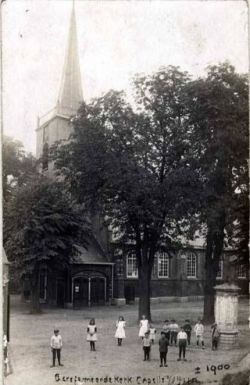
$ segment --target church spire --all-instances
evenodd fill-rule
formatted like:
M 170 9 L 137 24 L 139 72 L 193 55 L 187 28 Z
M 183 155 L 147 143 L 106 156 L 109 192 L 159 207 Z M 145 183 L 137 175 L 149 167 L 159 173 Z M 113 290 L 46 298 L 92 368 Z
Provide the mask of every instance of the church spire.
M 57 106 L 58 113 L 66 116 L 70 116 L 76 113 L 83 99 L 81 81 L 81 77 L 79 59 L 78 52 L 77 35 L 76 24 L 75 11 L 74 0 L 73 0 L 68 39 L 66 50 L 65 59 L 61 83 Z

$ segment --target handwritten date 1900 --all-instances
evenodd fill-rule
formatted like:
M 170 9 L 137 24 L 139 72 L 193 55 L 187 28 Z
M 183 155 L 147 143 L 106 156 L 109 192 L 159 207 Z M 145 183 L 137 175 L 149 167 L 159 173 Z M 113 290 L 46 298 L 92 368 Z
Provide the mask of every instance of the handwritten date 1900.
M 217 373 L 217 371 L 227 370 L 231 367 L 230 366 L 229 364 L 220 364 L 218 365 L 207 365 L 206 368 L 207 372 L 211 371 L 212 372 L 213 372 L 215 376 Z M 195 374 L 199 374 L 201 373 L 201 369 L 200 367 L 196 367 L 195 370 Z
M 219 371 L 223 370 L 227 370 L 231 367 L 230 366 L 229 364 L 218 364 L 220 365 L 215 366 L 217 365 L 210 365 L 212 366 L 207 365 L 207 371 L 211 371 L 215 374 L 213 375 L 216 375 L 216 372 Z

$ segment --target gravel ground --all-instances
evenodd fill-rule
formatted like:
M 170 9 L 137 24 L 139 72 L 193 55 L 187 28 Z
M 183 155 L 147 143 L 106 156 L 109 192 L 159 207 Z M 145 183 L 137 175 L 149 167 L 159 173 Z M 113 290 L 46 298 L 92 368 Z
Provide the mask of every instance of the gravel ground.
M 249 343 L 250 331 L 247 324 L 248 312 L 248 300 L 240 300 L 239 313 L 239 348 L 227 351 L 211 352 L 210 327 L 205 327 L 205 349 L 197 348 L 194 343 L 194 338 L 186 354 L 187 362 L 177 362 L 178 354 L 178 348 L 170 346 L 168 354 L 168 368 L 159 368 L 158 335 L 151 351 L 151 361 L 143 363 L 143 353 L 140 339 L 138 338 L 137 305 L 126 305 L 122 307 L 109 306 L 78 310 L 62 309 L 44 309 L 42 315 L 31 315 L 26 304 L 21 304 L 18 297 L 11 297 L 10 342 L 9 346 L 11 363 L 14 372 L 5 378 L 6 385 L 19 385 L 92 384 L 102 383 L 124 384 L 147 385 L 152 384 L 161 385 L 190 383 L 218 383 L 222 376 L 232 370 L 236 370 L 239 362 L 249 351 Z M 153 323 L 159 331 L 163 320 L 175 318 L 180 326 L 187 317 L 195 324 L 198 317 L 202 315 L 202 302 L 189 302 L 184 303 L 152 304 L 152 311 Z M 51 368 L 51 354 L 49 344 L 55 326 L 59 327 L 63 340 L 62 361 L 65 366 Z M 88 322 L 93 316 L 96 320 L 98 331 L 98 341 L 96 345 L 97 352 L 89 352 L 89 345 L 86 339 L 86 329 Z M 114 337 L 116 320 L 119 315 L 123 315 L 127 323 L 125 340 L 122 347 L 118 347 Z M 196 374 L 196 367 L 200 367 L 200 373 Z M 230 365 L 229 369 L 224 368 L 224 365 Z M 215 375 L 213 367 L 217 367 Z

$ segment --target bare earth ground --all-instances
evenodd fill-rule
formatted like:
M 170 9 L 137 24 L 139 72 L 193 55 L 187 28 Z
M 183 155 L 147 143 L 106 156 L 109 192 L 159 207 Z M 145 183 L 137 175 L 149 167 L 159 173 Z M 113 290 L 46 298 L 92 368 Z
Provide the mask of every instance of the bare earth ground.
M 99 384 L 106 383 L 105 376 L 111 377 L 112 384 L 134 384 L 139 385 L 158 384 L 183 384 L 185 380 L 188 384 L 188 379 L 195 378 L 203 384 L 218 383 L 224 374 L 236 369 L 240 360 L 249 352 L 250 331 L 248 327 L 248 300 L 241 300 L 239 308 L 239 348 L 227 351 L 211 352 L 210 327 L 205 328 L 205 350 L 196 347 L 193 340 L 186 354 L 187 362 L 177 362 L 178 354 L 178 348 L 170 346 L 168 354 L 168 368 L 159 368 L 158 335 L 151 351 L 151 361 L 143 362 L 143 354 L 140 340 L 138 336 L 137 313 L 137 305 L 131 305 L 88 308 L 80 310 L 60 309 L 45 309 L 42 315 L 31 315 L 27 304 L 21 304 L 18 297 L 12 297 L 11 301 L 10 338 L 10 356 L 13 372 L 5 380 L 6 385 L 24 385 L 87 384 L 96 383 L 99 377 Z M 166 318 L 170 319 L 175 318 L 180 326 L 188 317 L 194 325 L 198 317 L 202 315 L 202 302 L 188 302 L 186 303 L 178 303 L 156 304 L 152 305 L 152 317 L 156 328 L 160 331 L 162 323 Z M 62 360 L 64 367 L 50 368 L 51 362 L 51 354 L 49 344 L 55 326 L 59 327 L 63 340 Z M 97 352 L 89 352 L 89 345 L 86 340 L 86 329 L 88 322 L 91 317 L 95 317 L 98 330 Z M 125 340 L 122 347 L 118 347 L 114 338 L 115 328 L 115 322 L 119 315 L 123 315 L 127 323 Z M 221 365 L 215 374 L 206 366 Z M 200 374 L 195 373 L 196 367 L 200 367 Z M 229 369 L 222 369 L 223 365 L 230 365 Z M 86 382 L 87 377 L 91 379 Z

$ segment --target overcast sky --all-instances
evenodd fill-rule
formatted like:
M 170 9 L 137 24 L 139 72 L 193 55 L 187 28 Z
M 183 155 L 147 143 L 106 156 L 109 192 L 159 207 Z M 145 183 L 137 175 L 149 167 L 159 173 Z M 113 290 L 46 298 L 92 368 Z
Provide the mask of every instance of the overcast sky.
M 98 96 L 112 88 L 129 90 L 131 75 L 140 72 L 149 73 L 156 70 L 161 66 L 176 65 L 188 71 L 196 77 L 202 75 L 206 66 L 228 60 L 235 66 L 238 72 L 248 72 L 247 10 L 246 1 L 176 1 L 172 0 L 132 1 L 96 1 L 76 0 L 75 3 L 83 92 L 85 100 Z M 64 58 L 72 0 L 7 0 L 3 5 L 4 101 L 4 133 L 21 140 L 28 151 L 35 152 L 35 132 L 37 117 L 42 115 L 55 106 L 59 89 Z

